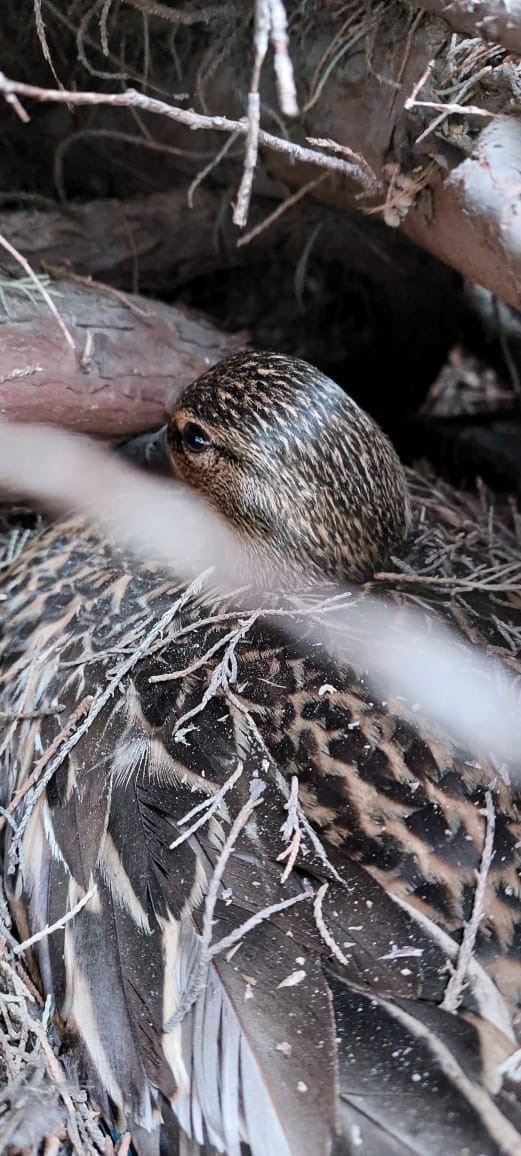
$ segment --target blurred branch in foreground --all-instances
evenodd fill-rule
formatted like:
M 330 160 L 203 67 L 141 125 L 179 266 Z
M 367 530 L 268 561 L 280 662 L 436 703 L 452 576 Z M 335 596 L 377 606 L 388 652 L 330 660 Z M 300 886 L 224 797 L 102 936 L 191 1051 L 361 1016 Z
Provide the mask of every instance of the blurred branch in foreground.
M 253 587 L 247 601 L 291 634 L 301 631 L 295 619 L 306 615 L 306 638 L 311 630 L 333 653 L 363 666 L 372 685 L 387 696 L 402 697 L 405 711 L 418 712 L 447 730 L 453 738 L 475 754 L 490 753 L 499 760 L 517 761 L 521 744 L 520 683 L 497 658 L 490 658 L 476 646 L 469 645 L 435 618 L 404 604 L 388 603 L 367 593 L 337 589 L 317 606 L 295 599 L 295 610 L 267 604 L 266 597 Z M 207 566 L 213 566 L 215 581 L 230 590 L 259 573 L 259 558 L 249 559 L 246 544 L 194 494 L 179 484 L 166 483 L 143 475 L 87 441 L 56 430 L 14 425 L 0 427 L 0 487 L 23 494 L 47 508 L 86 516 L 116 546 L 130 549 L 146 563 L 158 562 L 178 579 L 190 580 Z M 280 588 L 294 589 L 294 577 L 281 575 Z

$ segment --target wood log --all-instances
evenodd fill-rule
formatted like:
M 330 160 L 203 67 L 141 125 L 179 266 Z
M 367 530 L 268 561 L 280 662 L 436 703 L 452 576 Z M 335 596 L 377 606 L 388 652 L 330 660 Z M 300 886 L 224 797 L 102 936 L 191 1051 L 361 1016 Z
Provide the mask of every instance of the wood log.
M 65 268 L 127 290 L 170 291 L 192 277 L 219 266 L 222 261 L 220 246 L 215 243 L 215 220 L 219 210 L 221 194 L 203 189 L 198 190 L 196 208 L 190 210 L 185 189 L 181 188 L 145 197 L 100 199 L 82 204 L 49 204 L 45 209 L 34 207 L 0 210 L 0 231 L 18 251 L 24 254 L 34 269 Z
M 51 424 L 75 431 L 118 440 L 163 424 L 166 413 L 181 389 L 221 358 L 245 346 L 246 334 L 226 335 L 197 313 L 134 295 L 126 295 L 97 286 L 80 285 L 64 279 L 53 282 L 50 288 L 54 301 L 76 344 L 76 354 L 67 344 L 57 322 L 35 289 L 31 301 L 12 291 L 3 290 L 9 310 L 0 323 L 0 419 Z
M 442 17 L 457 32 L 464 33 L 471 37 L 480 37 L 487 41 L 498 43 L 510 52 L 521 54 L 521 0 L 415 0 L 419 6 Z

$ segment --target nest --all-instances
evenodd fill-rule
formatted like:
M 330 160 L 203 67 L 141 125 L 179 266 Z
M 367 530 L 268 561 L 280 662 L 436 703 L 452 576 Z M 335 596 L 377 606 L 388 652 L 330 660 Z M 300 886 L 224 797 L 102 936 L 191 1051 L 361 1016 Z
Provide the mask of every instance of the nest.
M 318 2 L 292 4 L 289 13 L 290 49 L 284 37 L 271 40 L 280 82 L 274 83 L 272 61 L 264 61 L 262 35 L 252 20 L 244 20 L 244 3 L 178 3 L 175 12 L 156 0 L 62 5 L 46 0 L 12 0 L 1 17 L 11 46 L 10 71 L 15 80 L 48 87 L 50 66 L 58 96 L 40 106 L 29 127 L 24 124 L 25 94 L 3 87 L 11 102 L 2 106 L 3 139 L 10 166 L 10 189 L 2 199 L 35 207 L 53 198 L 145 196 L 184 181 L 194 206 L 203 185 L 210 184 L 224 211 L 215 215 L 215 249 L 223 215 L 233 200 L 235 225 L 248 229 L 230 260 L 219 262 L 209 297 L 206 255 L 200 266 L 205 288 L 194 277 L 179 290 L 193 304 L 221 310 L 224 264 L 234 270 L 248 246 L 273 237 L 284 212 L 296 236 L 303 218 L 304 232 L 291 256 L 291 279 L 303 330 L 308 326 L 304 308 L 313 278 L 323 277 L 328 264 L 324 221 L 293 216 L 310 194 L 323 196 L 338 208 L 346 205 L 327 183 L 332 173 L 350 193 L 350 202 L 368 213 L 357 220 L 378 275 L 396 259 L 397 245 L 371 230 L 376 218 L 395 229 L 404 223 L 423 190 L 437 183 L 447 155 L 470 156 L 479 130 L 496 115 L 508 112 L 519 85 L 516 60 L 505 46 L 454 34 L 444 51 L 447 34 L 429 22 L 437 59 L 426 69 L 420 64 L 423 28 L 432 18 L 407 3 Z M 503 661 L 517 677 L 521 672 L 521 520 L 513 503 L 498 504 L 484 485 L 473 495 L 456 490 L 426 470 L 410 476 L 417 520 L 407 559 L 393 559 L 393 570 L 378 576 L 368 589 L 389 593 L 430 615 L 434 606 L 468 641 L 479 643 Z M 76 1090 L 59 1057 L 59 1041 L 52 1027 L 52 1008 L 43 1000 L 18 943 L 4 894 L 0 892 L 0 931 L 4 945 L 0 962 L 0 1148 L 12 1154 L 62 1156 L 85 1151 L 126 1156 L 130 1137 L 112 1138 L 85 1092 Z M 379 156 L 328 138 L 296 139 L 281 126 L 281 114 L 291 112 L 296 75 L 309 124 L 322 106 L 326 109 L 346 61 L 361 55 L 368 67 L 356 93 L 361 94 L 368 78 L 380 77 L 382 42 L 387 53 L 391 25 L 393 70 L 382 77 L 391 102 L 405 74 L 412 77 L 406 118 L 396 136 L 403 144 L 401 163 L 379 171 Z M 471 355 L 466 364 L 464 411 L 518 402 L 493 369 L 487 379 Z M 19 508 L 0 517 L 1 568 L 7 567 L 23 549 L 37 522 L 30 512 Z M 345 327 L 345 309 L 338 289 L 337 266 L 331 261 L 333 289 L 328 285 L 327 314 L 337 309 L 335 333 Z M 454 360 L 437 389 L 451 414 L 456 409 Z M 280 300 L 267 344 L 283 344 Z M 185 83 L 198 94 L 199 112 L 189 110 L 182 95 Z M 325 359 L 331 336 L 323 310 L 318 319 Z M 365 107 L 361 132 L 369 143 L 374 133 Z M 131 238 L 132 279 L 138 281 L 139 263 Z M 358 298 L 368 292 L 365 272 L 354 285 Z M 121 85 L 140 89 L 140 100 L 125 98 Z M 300 165 L 308 166 L 294 189 L 290 183 Z M 236 303 L 230 290 L 225 311 L 236 315 Z M 438 315 L 430 302 L 427 315 L 434 331 Z M 278 248 L 269 256 L 279 279 Z M 16 266 L 24 247 L 7 252 Z M 222 117 L 223 92 L 232 96 Z M 266 110 L 261 129 L 259 92 Z M 12 823 L 12 815 L 4 810 L 1 824 Z M 401 398 L 394 395 L 391 408 L 400 409 Z M 167 98 L 176 92 L 175 114 Z M 292 351 L 310 355 L 304 344 Z M 265 201 L 275 191 L 276 207 Z M 0 306 L 8 313 L 0 286 Z
M 482 485 L 475 494 L 459 492 L 426 470 L 409 474 L 414 501 L 415 525 L 406 559 L 393 559 L 394 570 L 380 574 L 365 588 L 368 593 L 383 592 L 432 616 L 433 606 L 472 643 L 478 641 L 492 654 L 501 658 L 517 677 L 521 674 L 521 565 L 519 558 L 521 519 L 512 503 L 496 509 L 492 495 Z M 0 1100 L 0 1137 L 4 1151 L 36 1156 L 45 1140 L 45 1152 L 63 1156 L 71 1152 L 126 1153 L 130 1141 L 127 1134 L 117 1139 L 109 1135 L 98 1111 L 85 1092 L 76 1090 L 59 1059 L 59 1040 L 53 1029 L 50 1001 L 44 1002 L 16 937 L 3 892 L 0 896 L 1 933 L 4 943 L 0 967 L 2 989 L 0 1039 L 3 1088 Z M 28 513 L 18 511 L 2 518 L 3 566 L 11 564 L 33 533 Z M 13 823 L 12 813 L 4 810 L 2 823 Z M 133 643 L 142 652 L 145 631 Z M 223 631 L 229 629 L 229 618 L 223 618 Z

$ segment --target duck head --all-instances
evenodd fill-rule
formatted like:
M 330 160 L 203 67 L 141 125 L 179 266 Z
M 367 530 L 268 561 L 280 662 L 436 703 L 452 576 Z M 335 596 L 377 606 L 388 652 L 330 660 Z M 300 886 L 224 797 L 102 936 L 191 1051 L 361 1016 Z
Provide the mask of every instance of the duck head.
M 301 359 L 273 353 L 253 352 L 234 355 L 215 366 L 181 393 L 161 440 L 174 474 L 193 488 L 237 529 L 252 551 L 274 570 L 336 580 L 362 581 L 370 577 L 402 544 L 409 526 L 409 500 L 403 468 L 391 444 L 375 422 L 329 378 Z

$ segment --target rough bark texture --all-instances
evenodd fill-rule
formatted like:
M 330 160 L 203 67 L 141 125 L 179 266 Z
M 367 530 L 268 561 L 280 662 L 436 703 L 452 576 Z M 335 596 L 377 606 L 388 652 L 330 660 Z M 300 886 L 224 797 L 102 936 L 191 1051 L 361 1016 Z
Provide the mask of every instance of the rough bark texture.
M 78 273 L 122 287 L 158 291 L 170 289 L 219 263 L 219 247 L 215 242 L 215 222 L 221 199 L 220 194 L 198 189 L 195 208 L 190 210 L 185 188 L 134 199 L 101 199 L 83 204 L 57 205 L 42 209 L 38 207 L 0 212 L 0 233 L 38 269 L 67 267 Z
M 79 357 L 68 347 L 54 317 L 35 293 L 34 301 L 20 300 L 19 296 L 8 295 L 9 313 L 0 322 L 0 417 L 12 420 L 48 423 L 81 432 L 117 439 L 160 425 L 179 391 L 212 364 L 245 344 L 245 338 L 221 334 L 210 322 L 190 311 L 134 296 L 115 295 L 107 291 L 76 285 L 65 280 L 52 283 L 53 297 L 76 342 Z
M 521 3 L 517 0 L 417 0 L 419 6 L 444 18 L 455 31 L 500 44 L 510 52 L 521 54 Z

